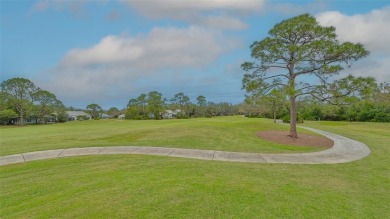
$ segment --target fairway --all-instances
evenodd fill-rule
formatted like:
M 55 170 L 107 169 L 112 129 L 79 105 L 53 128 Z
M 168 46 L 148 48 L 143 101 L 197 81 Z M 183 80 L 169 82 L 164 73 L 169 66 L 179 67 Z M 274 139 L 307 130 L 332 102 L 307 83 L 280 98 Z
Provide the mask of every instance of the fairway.
M 387 206 L 390 201 L 390 167 L 389 163 L 390 151 L 390 124 L 380 123 L 312 122 L 305 122 L 307 126 L 339 134 L 366 143 L 371 149 L 371 155 L 361 160 L 345 164 L 325 165 L 257 164 L 249 163 L 213 162 L 179 158 L 139 155 L 111 155 L 85 156 L 27 162 L 27 163 L 2 166 L 0 171 L 1 183 L 0 201 L 2 218 L 44 218 L 67 218 L 74 217 L 95 218 L 230 218 L 390 218 L 390 211 Z M 176 120 L 172 122 L 150 121 L 173 130 L 173 126 L 185 127 L 189 124 L 194 127 L 213 126 L 209 130 L 217 129 L 218 125 L 225 130 L 257 130 L 261 127 L 287 129 L 268 120 L 235 117 L 198 120 Z M 8 128 L 2 130 L 42 129 L 43 125 L 38 127 Z M 82 126 L 88 123 L 58 124 L 58 126 Z M 105 121 L 92 121 L 96 126 L 103 125 L 107 127 Z M 132 121 L 124 121 L 118 126 L 133 124 Z M 141 125 L 143 121 L 136 121 L 143 129 L 151 125 Z M 117 121 L 106 121 L 113 125 Z
M 228 117 L 206 118 L 179 120 L 145 120 L 141 121 L 135 120 L 102 120 L 78 121 L 61 124 L 28 126 L 24 127 L 1 127 L 1 138 L 0 155 L 8 155 L 26 152 L 65 148 L 107 146 L 155 146 L 183 148 L 217 150 L 224 151 L 252 152 L 275 153 L 308 152 L 326 149 L 319 147 L 291 146 L 273 143 L 262 139 L 256 136 L 256 132 L 267 130 L 288 130 L 288 126 L 278 124 L 274 124 L 272 120 L 264 119 L 250 119 L 237 116 Z M 302 129 L 301 132 L 306 133 L 316 134 Z

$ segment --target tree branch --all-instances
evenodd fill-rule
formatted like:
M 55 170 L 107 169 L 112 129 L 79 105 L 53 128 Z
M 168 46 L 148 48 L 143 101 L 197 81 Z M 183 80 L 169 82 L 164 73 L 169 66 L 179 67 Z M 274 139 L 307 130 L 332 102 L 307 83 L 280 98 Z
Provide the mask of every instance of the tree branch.
M 286 75 L 280 74 L 279 75 L 275 75 L 263 78 L 263 81 L 266 80 L 277 77 L 286 77 L 284 78 L 288 79 L 290 78 Z
M 298 92 L 308 88 L 315 87 L 318 85 L 310 85 L 296 90 Z

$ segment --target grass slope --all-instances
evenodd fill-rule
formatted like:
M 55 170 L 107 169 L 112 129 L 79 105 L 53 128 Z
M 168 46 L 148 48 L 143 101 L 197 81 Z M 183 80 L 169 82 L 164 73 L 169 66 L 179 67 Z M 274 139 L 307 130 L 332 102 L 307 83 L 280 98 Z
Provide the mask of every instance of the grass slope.
M 121 120 L 79 121 L 62 124 L 46 125 L 40 125 L 21 127 L 4 127 L 0 128 L 1 134 L 0 155 L 6 155 L 32 151 L 78 147 L 105 146 L 160 146 L 186 148 L 249 152 L 306 152 L 320 150 L 324 148 L 312 147 L 300 147 L 278 144 L 263 140 L 256 136 L 256 132 L 266 130 L 288 130 L 288 127 L 273 123 L 272 120 L 262 119 L 250 119 L 237 116 L 233 117 L 205 118 L 183 120 L 137 121 Z
M 304 125 L 340 134 L 369 144 L 372 154 L 362 160 L 344 164 L 328 165 L 257 164 L 193 160 L 189 159 L 140 155 L 103 155 L 65 158 L 31 162 L 0 167 L 0 214 L 2 218 L 220 218 L 390 218 L 390 211 L 388 207 L 390 200 L 390 124 L 368 123 L 309 122 Z

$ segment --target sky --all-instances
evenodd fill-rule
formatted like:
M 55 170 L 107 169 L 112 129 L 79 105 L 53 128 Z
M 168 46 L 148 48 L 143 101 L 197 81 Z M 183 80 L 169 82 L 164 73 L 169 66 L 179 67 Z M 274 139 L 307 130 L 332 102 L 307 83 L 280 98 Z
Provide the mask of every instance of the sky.
M 224 0 L 91 0 L 0 0 L 0 67 L 1 81 L 16 77 L 28 78 L 38 86 L 53 93 L 67 106 L 83 108 L 91 103 L 96 103 L 106 109 L 113 107 L 124 108 L 130 99 L 154 90 L 162 93 L 165 98 L 169 99 L 179 92 L 186 93 L 194 103 L 197 96 L 202 95 L 209 101 L 239 103 L 243 101 L 245 92 L 241 89 L 244 72 L 239 68 L 244 61 L 251 61 L 249 47 L 253 42 L 264 39 L 271 28 L 280 21 L 305 13 L 313 15 L 322 26 L 336 26 L 336 33 L 339 41 L 361 42 L 370 52 L 370 56 L 357 62 L 342 73 L 358 76 L 374 76 L 378 82 L 390 81 L 390 2 L 386 0 L 320 0 L 316 1 Z

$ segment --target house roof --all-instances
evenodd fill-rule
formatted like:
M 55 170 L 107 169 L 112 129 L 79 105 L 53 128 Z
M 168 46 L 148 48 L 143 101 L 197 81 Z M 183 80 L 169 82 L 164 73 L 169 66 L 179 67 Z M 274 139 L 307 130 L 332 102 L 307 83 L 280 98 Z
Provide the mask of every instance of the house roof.
M 176 114 L 181 112 L 181 110 L 179 109 L 177 109 L 173 111 L 171 110 L 165 110 L 165 113 L 172 114 Z
M 66 114 L 68 114 L 68 116 L 73 117 L 81 116 L 85 116 L 90 117 L 90 114 L 86 113 L 82 111 L 66 111 Z

